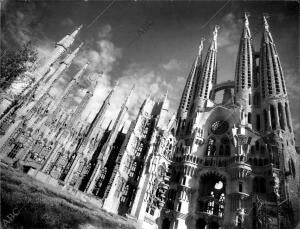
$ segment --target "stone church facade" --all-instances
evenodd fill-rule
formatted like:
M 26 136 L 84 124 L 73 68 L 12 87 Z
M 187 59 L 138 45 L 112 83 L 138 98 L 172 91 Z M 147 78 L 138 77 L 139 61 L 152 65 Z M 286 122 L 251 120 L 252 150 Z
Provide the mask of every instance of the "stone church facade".
M 189 228 L 209 229 L 226 228 L 247 228 L 252 229 L 269 228 L 284 229 L 293 228 L 299 220 L 300 210 L 299 202 L 300 188 L 299 174 L 300 170 L 299 154 L 296 150 L 291 116 L 283 72 L 274 41 L 267 21 L 263 16 L 263 31 L 260 49 L 257 53 L 253 47 L 248 17 L 245 13 L 239 48 L 234 81 L 229 81 L 217 84 L 217 45 L 218 27 L 215 27 L 208 51 L 204 57 L 202 40 L 184 88 L 177 114 L 170 117 L 168 95 L 156 102 L 149 96 L 143 103 L 136 118 L 131 124 L 127 133 L 123 133 L 123 126 L 132 89 L 122 104 L 116 120 L 106 128 L 102 127 L 103 118 L 115 89 L 110 91 L 91 123 L 80 118 L 95 90 L 95 84 L 83 91 L 84 95 L 79 104 L 72 110 L 65 110 L 63 106 L 73 90 L 80 90 L 80 79 L 86 72 L 87 64 L 80 69 L 58 98 L 54 99 L 48 92 L 70 65 L 80 50 L 81 45 L 69 54 L 66 54 L 77 37 L 81 27 L 57 43 L 55 49 L 44 65 L 26 74 L 26 83 L 22 82 L 22 89 L 18 95 L 12 95 L 7 92 L 1 92 L 1 134 L 0 145 L 2 162 L 14 166 L 21 166 L 25 172 L 39 180 L 67 191 L 80 198 L 92 200 L 100 207 L 110 212 L 125 215 L 138 221 L 142 228 L 182 229 Z M 217 93 L 222 93 L 222 102 L 216 102 Z

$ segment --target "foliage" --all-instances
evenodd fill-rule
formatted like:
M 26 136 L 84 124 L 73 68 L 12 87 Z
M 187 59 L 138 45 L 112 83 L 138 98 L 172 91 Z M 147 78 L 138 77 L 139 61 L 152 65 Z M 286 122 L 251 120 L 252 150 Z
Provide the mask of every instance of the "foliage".
M 24 44 L 19 50 L 15 51 L 1 50 L 1 69 L 0 84 L 0 88 L 4 89 L 4 90 L 8 88 L 17 77 L 26 71 L 29 70 L 29 66 L 37 60 L 38 56 L 37 52 L 32 46 L 31 42 Z

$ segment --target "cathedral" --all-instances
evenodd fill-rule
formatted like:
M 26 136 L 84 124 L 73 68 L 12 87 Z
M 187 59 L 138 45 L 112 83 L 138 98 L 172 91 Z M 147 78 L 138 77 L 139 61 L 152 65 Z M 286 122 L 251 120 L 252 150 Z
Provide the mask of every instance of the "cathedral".
M 150 229 L 230 229 L 234 228 L 257 229 L 293 229 L 299 221 L 300 209 L 299 153 L 296 149 L 289 103 L 284 76 L 280 61 L 267 19 L 263 16 L 262 37 L 259 51 L 254 51 L 248 17 L 245 13 L 239 46 L 234 81 L 228 81 L 217 84 L 218 25 L 214 29 L 207 52 L 203 53 L 204 45 L 202 39 L 184 87 L 177 113 L 170 116 L 168 95 L 156 101 L 149 96 L 144 100 L 135 119 L 125 134 L 123 128 L 129 101 L 134 87 L 130 90 L 125 98 L 115 121 L 104 127 L 103 120 L 116 87 L 108 93 L 99 110 L 91 122 L 82 119 L 81 115 L 95 92 L 95 84 L 83 90 L 84 96 L 72 111 L 64 109 L 64 105 L 70 96 L 72 90 L 79 90 L 80 79 L 87 73 L 88 64 L 84 65 L 74 76 L 61 94 L 55 98 L 48 92 L 72 63 L 82 45 L 74 49 L 70 49 L 80 32 L 80 27 L 56 43 L 55 49 L 44 64 L 24 74 L 22 85 L 17 92 L 11 89 L 1 92 L 0 147 L 0 161 L 10 166 L 22 168 L 24 172 L 38 180 L 70 193 L 78 198 L 91 201 L 106 211 L 122 215 L 137 221 L 141 228 Z M 217 102 L 216 98 L 218 93 L 222 94 L 221 102 Z

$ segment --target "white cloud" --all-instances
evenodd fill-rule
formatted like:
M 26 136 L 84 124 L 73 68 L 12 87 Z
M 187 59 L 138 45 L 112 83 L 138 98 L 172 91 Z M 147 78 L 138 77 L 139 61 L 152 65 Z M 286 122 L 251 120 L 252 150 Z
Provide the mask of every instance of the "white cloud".
M 103 38 L 109 38 L 112 36 L 111 31 L 112 33 L 112 27 L 108 24 L 100 28 L 98 35 L 98 37 L 102 39 Z
M 180 69 L 181 65 L 181 64 L 178 60 L 174 59 L 172 59 L 167 63 L 162 65 L 162 67 L 166 70 L 176 70 Z
M 64 18 L 66 19 L 62 20 L 61 25 L 64 26 L 69 26 L 67 27 L 74 26 L 75 25 L 74 21 L 70 18 Z
M 231 12 L 223 17 L 222 24 L 221 22 L 218 38 L 218 47 L 221 48 L 225 48 L 226 51 L 233 54 L 237 53 L 238 49 L 239 42 L 238 41 L 240 36 L 241 30 L 241 21 L 236 18 Z
M 80 65 L 84 65 L 85 63 L 89 62 L 89 70 L 93 72 L 105 72 L 107 73 L 111 71 L 113 66 L 119 58 L 121 58 L 122 54 L 122 50 L 114 45 L 111 41 L 107 40 L 100 40 L 96 42 L 96 49 L 93 49 L 83 50 L 76 59 L 75 62 L 76 63 Z

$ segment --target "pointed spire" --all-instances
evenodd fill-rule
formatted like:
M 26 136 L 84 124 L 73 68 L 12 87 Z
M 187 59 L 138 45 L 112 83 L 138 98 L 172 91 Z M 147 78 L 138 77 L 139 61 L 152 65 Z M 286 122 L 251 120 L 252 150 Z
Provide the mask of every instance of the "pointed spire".
M 72 45 L 77 35 L 82 27 L 83 26 L 79 26 L 74 32 L 69 35 L 67 35 L 56 44 L 57 46 L 61 46 L 62 47 L 66 50 Z
M 214 29 L 213 36 L 210 47 L 206 56 L 201 72 L 201 76 L 197 84 L 198 84 L 197 89 L 198 90 L 197 94 L 197 98 L 195 98 L 195 102 L 199 108 L 204 108 L 204 107 L 206 103 L 205 101 L 209 98 L 212 87 L 216 84 L 217 78 L 217 37 L 219 26 L 216 25 Z
M 263 42 L 267 43 L 269 42 L 273 43 L 273 39 L 269 29 L 269 25 L 267 20 L 268 16 L 267 15 L 263 15 L 263 23 L 264 29 L 263 38 Z
M 198 51 L 198 56 L 200 57 L 202 54 L 203 49 L 204 45 L 203 44 L 205 40 L 206 39 L 202 37 L 200 41 L 200 43 Z
M 269 32 L 269 25 L 267 21 L 267 16 L 265 15 L 263 15 L 263 19 L 264 27 L 265 31 Z
M 74 38 L 75 38 L 81 29 L 82 29 L 83 25 L 80 25 L 74 32 L 69 35 Z
M 122 106 L 122 107 L 127 105 L 129 99 L 135 87 L 135 84 L 134 84 L 131 89 L 129 93 L 124 101 L 123 105 Z
M 249 25 L 248 16 L 249 18 L 249 13 L 245 12 L 244 15 L 244 22 L 243 37 L 246 38 L 251 38 L 251 35 Z
M 260 54 L 260 71 L 261 91 L 263 99 L 267 97 L 272 97 L 275 95 L 286 94 L 286 89 L 284 77 L 282 69 L 277 50 L 272 37 L 266 15 L 264 15 L 263 18 L 264 30 L 261 43 Z
M 122 126 L 120 130 L 119 129 L 119 133 L 123 133 L 124 128 L 126 123 L 126 121 L 124 121 Z
M 168 110 L 169 106 L 168 99 L 167 98 L 168 94 L 168 90 L 167 90 L 162 101 L 162 110 Z
M 112 120 L 110 120 L 109 124 L 107 126 L 105 131 L 107 131 L 105 132 L 109 131 L 110 125 L 111 127 Z
M 202 69 L 202 57 L 203 49 L 204 45 L 203 44 L 205 39 L 201 37 L 200 44 L 198 49 L 198 53 L 194 62 L 191 70 L 186 82 L 183 93 L 182 94 L 180 103 L 177 114 L 177 118 L 179 118 L 178 114 L 179 115 L 183 117 L 181 117 L 181 119 L 185 119 L 186 118 L 182 116 L 190 110 L 190 107 L 193 103 L 196 94 L 198 81 L 200 81 L 200 77 Z
M 244 25 L 242 33 L 240 40 L 239 48 L 236 65 L 235 78 L 235 94 L 236 102 L 241 105 L 248 107 L 249 101 L 251 94 L 252 89 L 253 73 L 253 54 L 251 36 L 248 18 L 249 14 L 244 13 Z
M 217 39 L 218 31 L 220 27 L 217 25 L 214 27 L 213 36 L 213 38 L 211 43 L 210 50 L 218 51 L 217 50 Z

